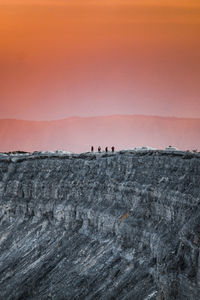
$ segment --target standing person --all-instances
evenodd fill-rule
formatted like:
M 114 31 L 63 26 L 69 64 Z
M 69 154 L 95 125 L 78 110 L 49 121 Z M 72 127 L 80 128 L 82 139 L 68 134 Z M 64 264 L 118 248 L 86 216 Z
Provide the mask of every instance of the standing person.
M 114 152 L 115 148 L 113 145 L 111 148 L 112 152 Z
M 105 152 L 108 152 L 108 147 L 106 147 L 105 150 Z
M 95 147 L 91 146 L 91 152 L 94 152 L 94 148 Z
M 99 154 L 101 151 L 101 147 L 99 145 L 98 150 Z

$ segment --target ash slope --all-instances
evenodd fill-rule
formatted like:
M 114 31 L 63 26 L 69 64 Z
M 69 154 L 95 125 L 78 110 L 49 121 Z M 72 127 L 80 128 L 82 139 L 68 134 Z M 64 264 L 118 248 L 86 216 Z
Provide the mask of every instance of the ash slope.
M 200 155 L 183 152 L 147 151 L 122 151 L 114 154 L 42 154 L 12 155 L 0 154 L 0 278 L 0 299 L 131 299 L 144 300 L 157 299 L 161 300 L 186 299 L 198 300 L 200 291 L 200 262 L 199 258 L 200 236 Z

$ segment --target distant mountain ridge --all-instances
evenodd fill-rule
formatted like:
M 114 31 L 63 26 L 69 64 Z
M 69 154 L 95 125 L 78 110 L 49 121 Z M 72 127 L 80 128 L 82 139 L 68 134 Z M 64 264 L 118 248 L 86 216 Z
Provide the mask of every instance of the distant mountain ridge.
M 82 117 L 74 117 L 66 119 L 51 121 L 31 121 L 8 119 L 4 119 L 0 120 L 0 151 L 3 152 L 18 150 L 26 151 L 45 150 L 55 150 L 60 149 L 75 152 L 82 152 L 89 151 L 92 144 L 96 149 L 99 145 L 103 148 L 106 146 L 110 147 L 113 145 L 118 149 L 129 149 L 141 146 L 147 146 L 158 148 L 164 148 L 170 145 L 175 146 L 183 150 L 200 148 L 200 119 L 186 118 L 167 117 L 136 115 L 112 115 L 114 116 Z

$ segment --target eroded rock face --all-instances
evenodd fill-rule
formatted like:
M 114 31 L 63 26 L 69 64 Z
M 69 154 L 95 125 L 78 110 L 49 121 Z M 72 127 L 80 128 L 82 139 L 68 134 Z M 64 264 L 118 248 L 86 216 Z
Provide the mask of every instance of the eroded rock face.
M 200 262 L 199 258 L 200 236 L 200 155 L 185 152 L 143 151 L 123 151 L 113 154 L 46 154 L 30 154 L 12 155 L 0 154 L 0 299 L 135 299 L 139 300 L 160 299 L 193 299 L 198 300 L 200 293 Z

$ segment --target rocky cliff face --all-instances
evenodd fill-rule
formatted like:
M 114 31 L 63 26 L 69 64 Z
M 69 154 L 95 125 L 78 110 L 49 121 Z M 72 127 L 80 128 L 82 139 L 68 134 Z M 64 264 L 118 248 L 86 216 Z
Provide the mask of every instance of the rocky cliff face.
M 199 299 L 200 291 L 200 261 L 199 257 L 200 237 L 200 155 L 183 152 L 145 151 L 123 151 L 113 154 L 48 154 L 41 153 L 18 155 L 0 154 L 0 299 L 134 299 L 148 300 Z

